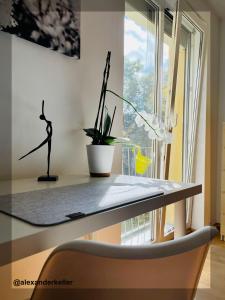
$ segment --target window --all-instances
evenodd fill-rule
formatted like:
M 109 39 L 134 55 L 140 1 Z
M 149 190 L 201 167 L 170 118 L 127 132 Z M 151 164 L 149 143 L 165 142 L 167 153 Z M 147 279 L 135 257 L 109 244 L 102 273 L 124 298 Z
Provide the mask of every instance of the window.
M 138 111 L 145 111 L 149 113 L 154 113 L 155 109 L 156 71 L 156 34 L 157 30 L 156 23 L 156 11 L 155 7 L 143 1 L 143 6 L 138 8 L 140 11 L 127 3 L 124 24 L 125 31 L 124 46 L 124 97 L 133 101 Z M 144 155 L 150 158 L 153 161 L 143 176 L 154 178 L 156 169 L 154 140 L 146 139 L 146 133 L 143 128 L 138 128 L 135 124 L 135 115 L 130 105 L 124 104 L 123 110 L 124 112 L 124 129 L 125 133 L 131 140 L 133 144 L 141 146 L 141 150 Z M 122 243 L 127 244 L 136 244 L 148 242 L 154 239 L 154 217 L 153 213 L 148 213 L 122 223 Z M 135 157 L 136 151 L 133 147 L 124 146 L 122 150 L 123 152 L 123 174 L 130 175 L 136 175 Z
M 170 123 L 177 123 L 173 131 L 173 143 L 168 146 L 161 142 L 150 140 L 143 128 L 136 128 L 134 110 L 124 103 L 124 133 L 131 138 L 132 143 L 139 146 L 143 154 L 153 160 L 143 176 L 154 178 L 164 178 L 176 181 L 184 181 L 191 182 L 192 174 L 199 95 L 203 45 L 203 31 L 185 13 L 175 12 L 168 9 L 161 11 L 152 1 L 139 1 L 137 7 L 137 1 L 129 0 L 126 5 L 126 11 L 124 21 L 124 97 L 132 102 L 140 112 L 145 111 L 149 113 L 154 113 L 169 126 Z M 122 244 L 138 244 L 160 239 L 156 236 L 160 231 L 156 229 L 159 223 L 162 229 L 160 234 L 162 239 L 174 230 L 174 215 L 175 205 L 171 205 L 157 213 L 153 212 L 145 214 L 122 223 Z M 127 175 L 136 175 L 135 158 L 136 154 L 133 147 L 123 147 L 123 173 Z M 187 200 L 187 222 L 190 226 L 192 201 Z M 180 17 L 180 25 L 178 21 Z
M 154 112 L 155 93 L 156 77 L 155 79 L 156 59 L 156 32 L 154 8 L 149 6 L 145 14 L 139 11 L 135 11 L 129 7 L 127 9 L 124 22 L 125 30 L 124 53 L 125 64 L 124 65 L 124 97 L 127 99 L 132 99 L 132 102 L 139 111 Z M 141 145 L 142 149 L 147 156 L 153 157 L 153 141 L 146 139 L 146 134 L 143 128 L 138 128 L 135 124 L 135 115 L 133 110 L 129 105 L 125 103 L 123 108 L 124 110 L 124 129 L 126 134 L 134 144 Z M 134 155 L 132 147 L 123 147 L 123 173 L 129 175 L 136 175 Z M 154 162 L 147 171 L 146 176 L 154 177 Z
M 175 115 L 177 115 L 177 126 L 173 129 L 174 140 L 171 146 L 169 173 L 169 180 L 189 182 L 192 180 L 192 165 L 194 153 L 193 149 L 195 142 L 193 137 L 196 131 L 198 99 L 196 92 L 198 90 L 200 69 L 199 58 L 201 57 L 203 37 L 203 32 L 196 26 L 183 14 L 180 40 L 179 53 L 177 77 L 176 92 L 174 107 Z M 175 204 L 174 204 L 166 208 L 166 216 L 164 232 L 167 235 L 174 226 L 174 214 Z M 192 201 L 190 198 L 187 202 L 187 224 L 190 228 L 191 222 L 191 213 Z

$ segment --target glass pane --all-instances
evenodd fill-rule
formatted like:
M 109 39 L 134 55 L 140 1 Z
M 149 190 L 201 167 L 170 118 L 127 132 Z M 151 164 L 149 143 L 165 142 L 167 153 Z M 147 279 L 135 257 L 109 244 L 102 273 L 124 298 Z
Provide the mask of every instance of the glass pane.
M 130 100 L 140 112 L 145 111 L 148 113 L 154 112 L 155 92 L 156 48 L 156 32 L 155 17 L 153 12 L 153 8 L 149 5 L 147 11 L 141 11 L 141 12 L 130 9 L 126 12 L 125 17 L 124 60 L 124 98 Z M 142 128 L 138 128 L 135 122 L 135 115 L 133 110 L 129 105 L 125 103 L 123 108 L 124 114 L 124 127 L 125 135 L 129 137 L 132 144 L 140 146 L 143 154 L 154 160 L 153 143 L 147 136 L 146 132 L 142 126 Z M 136 154 L 131 147 L 124 147 L 123 152 L 123 173 L 129 175 L 136 175 L 135 160 L 135 156 Z M 144 175 L 152 177 L 152 171 L 154 167 L 154 161 Z
M 165 26 L 164 31 L 165 31 L 164 35 L 163 44 L 163 69 L 162 90 L 162 97 L 161 101 L 160 108 L 161 119 L 165 122 L 167 110 L 168 110 L 169 101 L 170 93 L 170 58 L 172 54 L 171 52 L 173 51 L 172 48 L 172 20 L 165 16 Z
M 130 101 L 135 105 L 136 109 L 140 112 L 154 113 L 155 106 L 156 62 L 156 21 L 154 8 L 144 0 L 142 7 L 140 0 L 138 9 L 127 4 L 124 22 L 124 29 L 125 33 L 124 40 L 124 98 Z M 143 155 L 150 158 L 153 161 L 146 171 L 142 176 L 154 177 L 154 162 L 155 154 L 153 150 L 153 142 L 149 138 L 144 128 L 138 128 L 135 122 L 135 115 L 133 109 L 124 102 L 123 110 L 124 114 L 124 132 L 125 136 L 129 137 L 131 144 L 139 146 Z M 142 244 L 151 241 L 153 238 L 152 234 L 155 230 L 151 230 L 153 219 L 153 213 L 147 213 L 122 223 L 122 244 Z M 122 148 L 123 154 L 123 174 L 128 175 L 138 175 L 136 172 L 136 152 L 132 146 Z

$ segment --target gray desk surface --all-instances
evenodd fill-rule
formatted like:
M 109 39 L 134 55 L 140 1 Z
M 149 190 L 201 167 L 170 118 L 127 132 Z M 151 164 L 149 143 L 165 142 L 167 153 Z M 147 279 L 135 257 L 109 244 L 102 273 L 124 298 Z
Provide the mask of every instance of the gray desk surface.
M 61 177 L 59 181 L 55 183 L 39 183 L 34 179 L 29 179 L 17 180 L 10 182 L 0 182 L 0 195 L 8 194 L 9 185 L 11 185 L 12 192 L 13 194 L 46 189 L 51 189 L 57 187 L 87 183 L 102 182 L 106 182 L 114 187 L 116 182 L 131 184 L 149 184 L 149 186 L 164 192 L 164 195 L 158 196 L 139 202 L 132 203 L 128 205 L 103 212 L 59 225 L 48 227 L 39 227 L 27 224 L 19 220 L 0 213 L 0 254 L 0 266 L 9 262 L 9 257 L 4 253 L 8 253 L 10 247 L 12 247 L 12 255 L 11 260 L 15 261 L 63 243 L 80 237 L 91 232 L 119 223 L 125 220 L 149 211 L 151 211 L 178 201 L 201 193 L 203 186 L 196 184 L 186 184 L 160 180 L 148 179 L 140 177 L 131 177 L 119 175 L 115 175 L 108 178 L 91 178 L 86 174 L 81 176 L 67 176 Z
M 164 193 L 157 185 L 149 184 L 148 180 L 144 183 L 137 182 L 126 177 L 121 177 L 116 178 L 113 182 L 107 178 L 98 181 L 81 184 L 77 184 L 49 189 L 30 191 L 22 193 L 4 195 L 0 196 L 0 211 L 11 216 L 35 226 L 51 226 L 73 221 L 79 218 L 85 217 L 108 210 L 111 210 L 126 205 L 158 196 Z

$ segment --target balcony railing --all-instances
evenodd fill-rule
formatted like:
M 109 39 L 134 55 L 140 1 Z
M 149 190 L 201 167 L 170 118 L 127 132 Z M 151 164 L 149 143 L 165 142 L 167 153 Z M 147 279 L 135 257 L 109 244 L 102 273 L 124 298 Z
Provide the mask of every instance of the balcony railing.
M 122 231 L 121 236 L 122 244 L 132 245 L 148 243 L 154 240 L 155 216 L 154 212 L 149 212 L 126 221 L 122 223 Z M 136 158 L 137 151 L 130 147 L 122 147 L 123 155 L 123 175 L 138 176 L 136 170 L 136 161 L 135 156 Z M 146 171 L 146 173 L 141 175 L 145 177 L 154 178 L 155 170 L 155 155 L 153 151 L 153 147 L 144 147 L 140 149 L 143 155 L 151 159 L 153 163 L 151 163 Z M 166 235 L 174 230 L 173 224 L 165 224 L 165 235 Z M 171 212 L 168 209 L 167 213 Z
M 150 212 L 144 214 L 128 220 L 122 223 L 122 232 L 121 236 L 122 244 L 131 245 L 142 244 L 151 242 L 154 238 L 154 212 Z M 138 176 L 136 170 L 136 159 L 137 151 L 130 147 L 122 147 L 123 161 L 123 175 Z M 146 173 L 141 175 L 145 177 L 154 178 L 155 154 L 154 156 L 153 147 L 144 147 L 140 149 L 143 155 L 151 159 L 153 163 L 151 163 L 146 171 Z

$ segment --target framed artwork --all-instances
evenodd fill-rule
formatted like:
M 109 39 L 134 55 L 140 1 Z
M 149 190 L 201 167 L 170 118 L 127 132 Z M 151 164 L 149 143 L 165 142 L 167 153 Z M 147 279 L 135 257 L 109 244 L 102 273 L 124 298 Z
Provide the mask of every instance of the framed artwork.
M 63 54 L 78 59 L 80 58 L 80 0 L 7 0 L 0 0 L 1 2 L 0 29 L 14 35 Z M 6 23 L 7 16 L 9 21 Z

